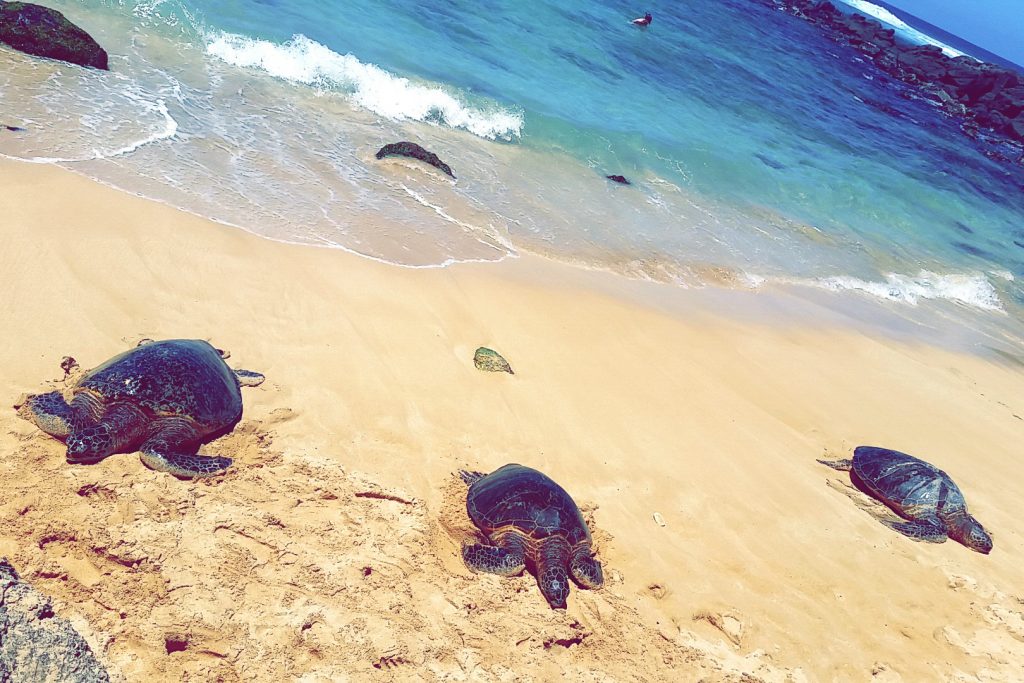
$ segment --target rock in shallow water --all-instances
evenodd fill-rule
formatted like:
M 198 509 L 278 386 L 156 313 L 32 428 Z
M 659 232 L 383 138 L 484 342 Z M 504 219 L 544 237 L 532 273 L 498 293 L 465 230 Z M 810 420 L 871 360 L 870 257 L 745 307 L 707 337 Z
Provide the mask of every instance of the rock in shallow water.
M 85 640 L 77 633 L 66 619 L 55 616 L 49 599 L 21 580 L 14 568 L 6 559 L 0 559 L 0 681 L 12 683 L 42 681 L 50 683 L 109 683 L 110 679 L 107 673 L 96 659 Z
M 97 69 L 108 70 L 108 55 L 88 33 L 69 21 L 58 11 L 35 4 L 16 2 L 0 2 L 0 42 L 27 54 L 59 60 Z
M 496 372 L 506 372 L 510 374 L 514 374 L 513 370 L 505 358 L 493 350 L 485 347 L 481 347 L 476 350 L 474 357 L 474 364 L 476 368 L 483 371 Z
M 407 141 L 393 143 L 383 146 L 376 154 L 376 158 L 381 159 L 388 155 L 404 156 L 417 159 L 429 164 L 439 169 L 454 179 L 455 177 L 449 165 L 441 161 L 437 155 L 426 150 L 418 144 Z

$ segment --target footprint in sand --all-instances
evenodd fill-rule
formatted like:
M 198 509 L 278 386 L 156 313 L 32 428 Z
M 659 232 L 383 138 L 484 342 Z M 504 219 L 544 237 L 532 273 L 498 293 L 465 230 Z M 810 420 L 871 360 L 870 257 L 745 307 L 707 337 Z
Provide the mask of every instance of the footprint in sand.
M 713 626 L 720 631 L 736 646 L 740 646 L 746 630 L 744 621 L 739 613 L 734 611 L 720 612 L 716 612 L 708 610 L 701 610 L 693 616 L 693 621 L 705 621 Z

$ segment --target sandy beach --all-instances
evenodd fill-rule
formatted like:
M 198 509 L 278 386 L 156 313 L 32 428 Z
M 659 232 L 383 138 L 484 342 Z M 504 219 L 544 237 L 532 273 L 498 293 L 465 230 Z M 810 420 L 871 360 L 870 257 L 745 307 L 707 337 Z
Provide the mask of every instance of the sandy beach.
M 84 467 L 65 464 L 63 446 L 8 410 L 0 414 L 0 556 L 6 556 L 83 634 L 113 677 L 123 681 L 566 680 L 591 681 L 1016 681 L 1024 670 L 1024 489 L 1019 450 L 1024 437 L 1024 376 L 1021 366 L 864 332 L 807 314 L 774 321 L 772 293 L 733 293 L 753 315 L 724 315 L 719 295 L 622 280 L 529 257 L 438 269 L 402 269 L 335 250 L 280 244 L 103 186 L 57 167 L 1 161 L 0 166 L 0 325 L 0 391 L 11 406 L 20 394 L 60 388 L 60 358 L 71 354 L 87 369 L 146 338 L 201 338 L 231 352 L 230 365 L 265 372 L 267 382 L 244 392 L 245 413 L 236 430 L 201 451 L 236 458 L 226 475 L 191 483 L 145 469 L 133 453 Z M 511 579 L 472 574 L 460 561 L 459 544 L 472 533 L 458 468 L 490 471 L 512 461 L 547 472 L 573 495 L 589 520 L 608 581 L 602 591 L 573 590 L 566 612 L 550 610 L 529 575 Z M 988 557 L 956 544 L 914 543 L 881 525 L 857 505 L 844 476 L 815 462 L 824 455 L 842 459 L 860 444 L 882 445 L 922 456 L 950 473 L 996 541 Z M 494 347 L 511 362 L 516 375 L 481 373 L 472 366 L 475 347 Z

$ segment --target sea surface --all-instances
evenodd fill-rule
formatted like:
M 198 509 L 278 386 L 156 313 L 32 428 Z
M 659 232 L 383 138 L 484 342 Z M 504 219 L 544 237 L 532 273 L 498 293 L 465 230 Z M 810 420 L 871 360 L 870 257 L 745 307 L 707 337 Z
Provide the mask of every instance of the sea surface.
M 1024 327 L 1024 168 L 992 160 L 950 120 L 807 23 L 750 0 L 655 2 L 631 8 L 620 2 L 351 0 L 347 3 L 318 0 L 54 0 L 48 3 L 88 30 L 111 54 L 109 74 L 0 51 L 0 123 L 26 130 L 0 133 L 0 155 L 67 167 L 110 184 L 276 240 L 339 248 L 406 267 L 438 267 L 464 261 L 494 261 L 528 253 L 682 287 L 800 287 L 871 298 L 912 316 L 923 310 L 1019 345 Z M 882 7 L 856 0 L 857 9 L 890 16 L 905 40 L 940 43 L 951 52 L 972 54 L 972 46 Z M 405 139 L 421 143 L 452 166 L 457 181 L 412 160 L 373 157 L 382 144 Z M 655 17 L 646 30 L 629 23 L 646 9 Z M 624 174 L 629 187 L 607 181 L 606 174 Z

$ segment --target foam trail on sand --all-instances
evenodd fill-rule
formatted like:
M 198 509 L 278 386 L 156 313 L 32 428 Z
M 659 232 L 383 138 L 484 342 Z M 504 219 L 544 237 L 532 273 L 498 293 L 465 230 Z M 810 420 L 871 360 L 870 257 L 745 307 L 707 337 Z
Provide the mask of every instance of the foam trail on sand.
M 885 281 L 872 281 L 850 276 L 834 276 L 810 279 L 806 278 L 764 277 L 747 273 L 745 280 L 746 285 L 756 288 L 766 283 L 775 283 L 811 287 L 833 291 L 859 291 L 878 298 L 914 306 L 922 299 L 951 301 L 974 309 L 1004 313 L 1004 309 L 996 290 L 984 274 L 939 274 L 922 269 L 916 276 L 888 272 L 885 276 Z

